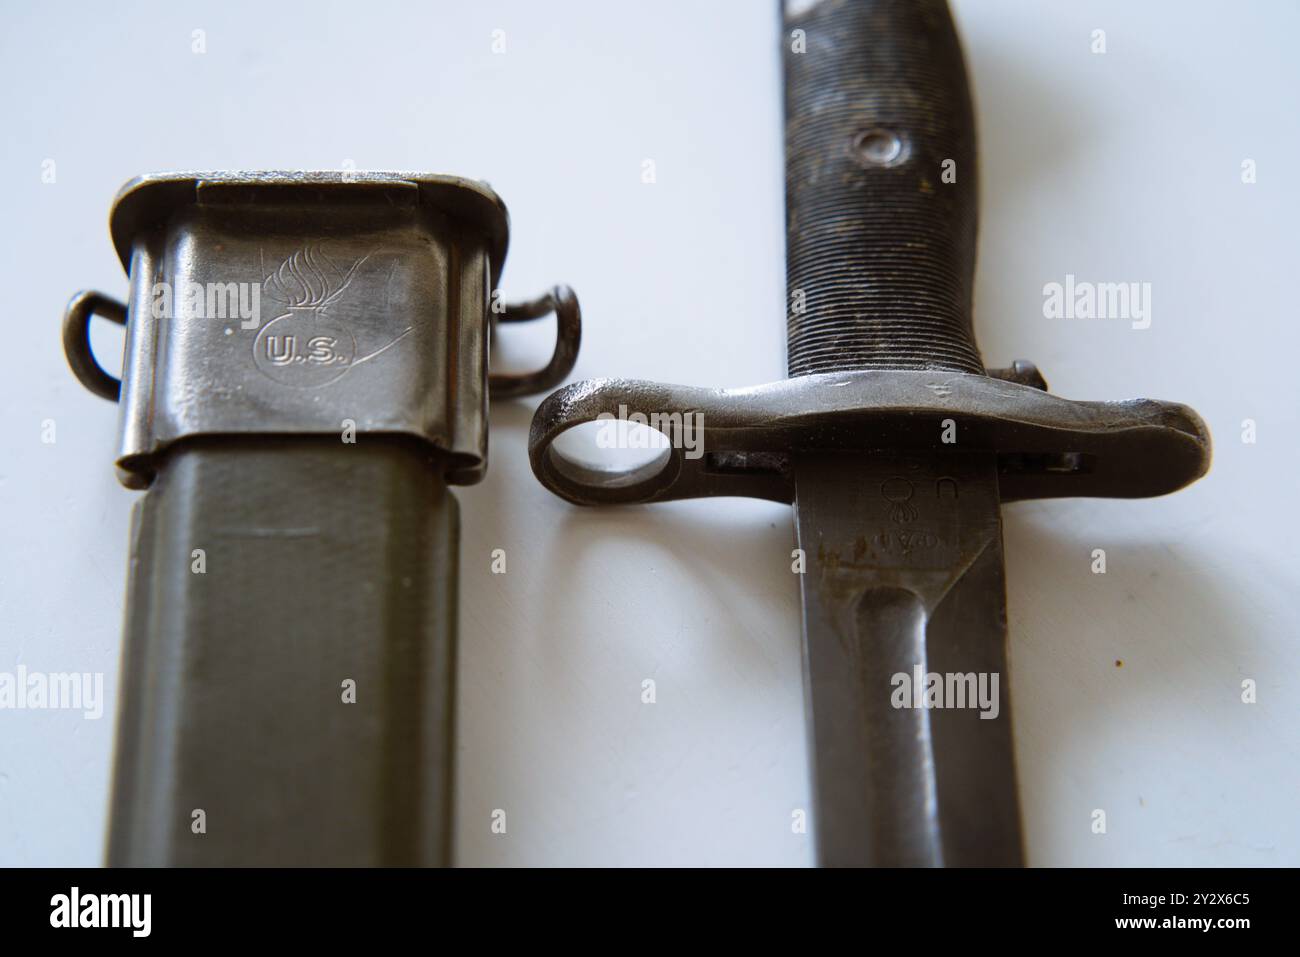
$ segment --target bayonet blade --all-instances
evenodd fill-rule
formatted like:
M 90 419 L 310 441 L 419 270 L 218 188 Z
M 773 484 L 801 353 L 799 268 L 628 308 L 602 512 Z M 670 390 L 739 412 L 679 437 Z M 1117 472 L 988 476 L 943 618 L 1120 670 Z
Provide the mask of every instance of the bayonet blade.
M 795 459 L 797 532 L 807 566 L 802 577 L 805 687 L 815 804 L 812 822 L 820 863 L 827 865 L 1016 865 L 1023 863 L 1005 652 L 1005 595 L 996 456 L 989 453 L 904 454 L 869 452 L 803 453 Z

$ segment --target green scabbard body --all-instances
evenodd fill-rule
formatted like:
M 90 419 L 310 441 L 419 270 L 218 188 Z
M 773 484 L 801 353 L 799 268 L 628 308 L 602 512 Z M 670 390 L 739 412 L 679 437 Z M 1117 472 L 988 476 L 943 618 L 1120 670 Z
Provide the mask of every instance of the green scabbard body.
M 456 617 L 457 507 L 433 455 L 416 443 L 363 437 L 357 446 L 326 438 L 234 439 L 180 444 L 168 454 L 135 514 L 108 859 L 110 865 L 445 865 L 450 861 Z

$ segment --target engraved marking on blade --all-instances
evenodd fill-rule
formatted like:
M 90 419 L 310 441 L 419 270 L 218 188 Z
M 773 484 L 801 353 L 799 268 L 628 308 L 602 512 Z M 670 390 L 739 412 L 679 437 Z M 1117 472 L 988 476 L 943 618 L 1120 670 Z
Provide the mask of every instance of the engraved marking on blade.
M 887 551 L 896 549 L 901 551 L 905 554 L 916 548 L 934 549 L 940 547 L 944 543 L 940 536 L 931 531 L 881 531 L 875 539 L 881 548 Z
M 918 512 L 915 506 L 910 503 L 914 493 L 914 486 L 910 481 L 897 475 L 882 482 L 880 491 L 882 496 L 889 504 L 889 518 L 898 525 L 915 520 L 918 516 Z

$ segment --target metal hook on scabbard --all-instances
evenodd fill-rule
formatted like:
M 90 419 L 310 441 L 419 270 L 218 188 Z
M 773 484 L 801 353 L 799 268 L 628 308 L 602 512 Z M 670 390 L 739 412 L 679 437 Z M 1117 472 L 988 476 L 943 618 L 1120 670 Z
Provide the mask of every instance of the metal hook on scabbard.
M 94 356 L 89 337 L 90 321 L 96 314 L 124 327 L 127 320 L 127 305 L 112 297 L 94 290 L 84 290 L 77 293 L 69 302 L 65 310 L 62 328 L 62 337 L 65 354 L 71 368 L 79 381 L 92 393 L 114 402 L 120 398 L 121 381 L 104 370 Z
M 494 315 L 494 330 L 496 322 L 508 323 L 530 321 L 541 318 L 554 312 L 557 320 L 557 331 L 554 352 L 547 366 L 532 373 L 518 374 L 493 374 L 489 376 L 489 394 L 492 399 L 511 398 L 537 393 L 555 387 L 567 377 L 575 365 L 581 341 L 581 318 L 579 305 L 574 291 L 566 285 L 557 285 L 546 293 L 532 300 L 506 305 L 504 312 Z

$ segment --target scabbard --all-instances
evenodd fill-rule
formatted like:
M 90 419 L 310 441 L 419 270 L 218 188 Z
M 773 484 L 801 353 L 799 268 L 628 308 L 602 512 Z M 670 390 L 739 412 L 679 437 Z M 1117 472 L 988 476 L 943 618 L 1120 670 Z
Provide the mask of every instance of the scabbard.
M 135 511 L 108 857 L 109 865 L 444 865 L 450 862 L 455 665 L 457 505 L 442 478 L 442 462 L 413 442 L 376 439 L 353 449 L 326 438 L 204 440 L 172 450 Z
M 65 317 L 64 342 L 73 370 L 90 389 L 122 403 L 118 478 L 144 492 L 134 511 L 107 858 L 110 865 L 440 866 L 452 862 L 458 513 L 449 485 L 477 482 L 486 469 L 488 397 L 550 387 L 569 372 L 578 344 L 577 300 L 563 287 L 522 306 L 492 310 L 509 228 L 503 204 L 486 186 L 450 177 L 396 174 L 164 174 L 129 183 L 115 202 L 110 229 L 132 285 L 129 304 L 90 292 L 74 298 Z M 548 368 L 526 376 L 491 376 L 487 365 L 494 321 L 536 318 L 553 310 L 559 318 L 556 351 Z M 122 380 L 104 373 L 89 349 L 88 324 L 96 314 L 127 325 Z

